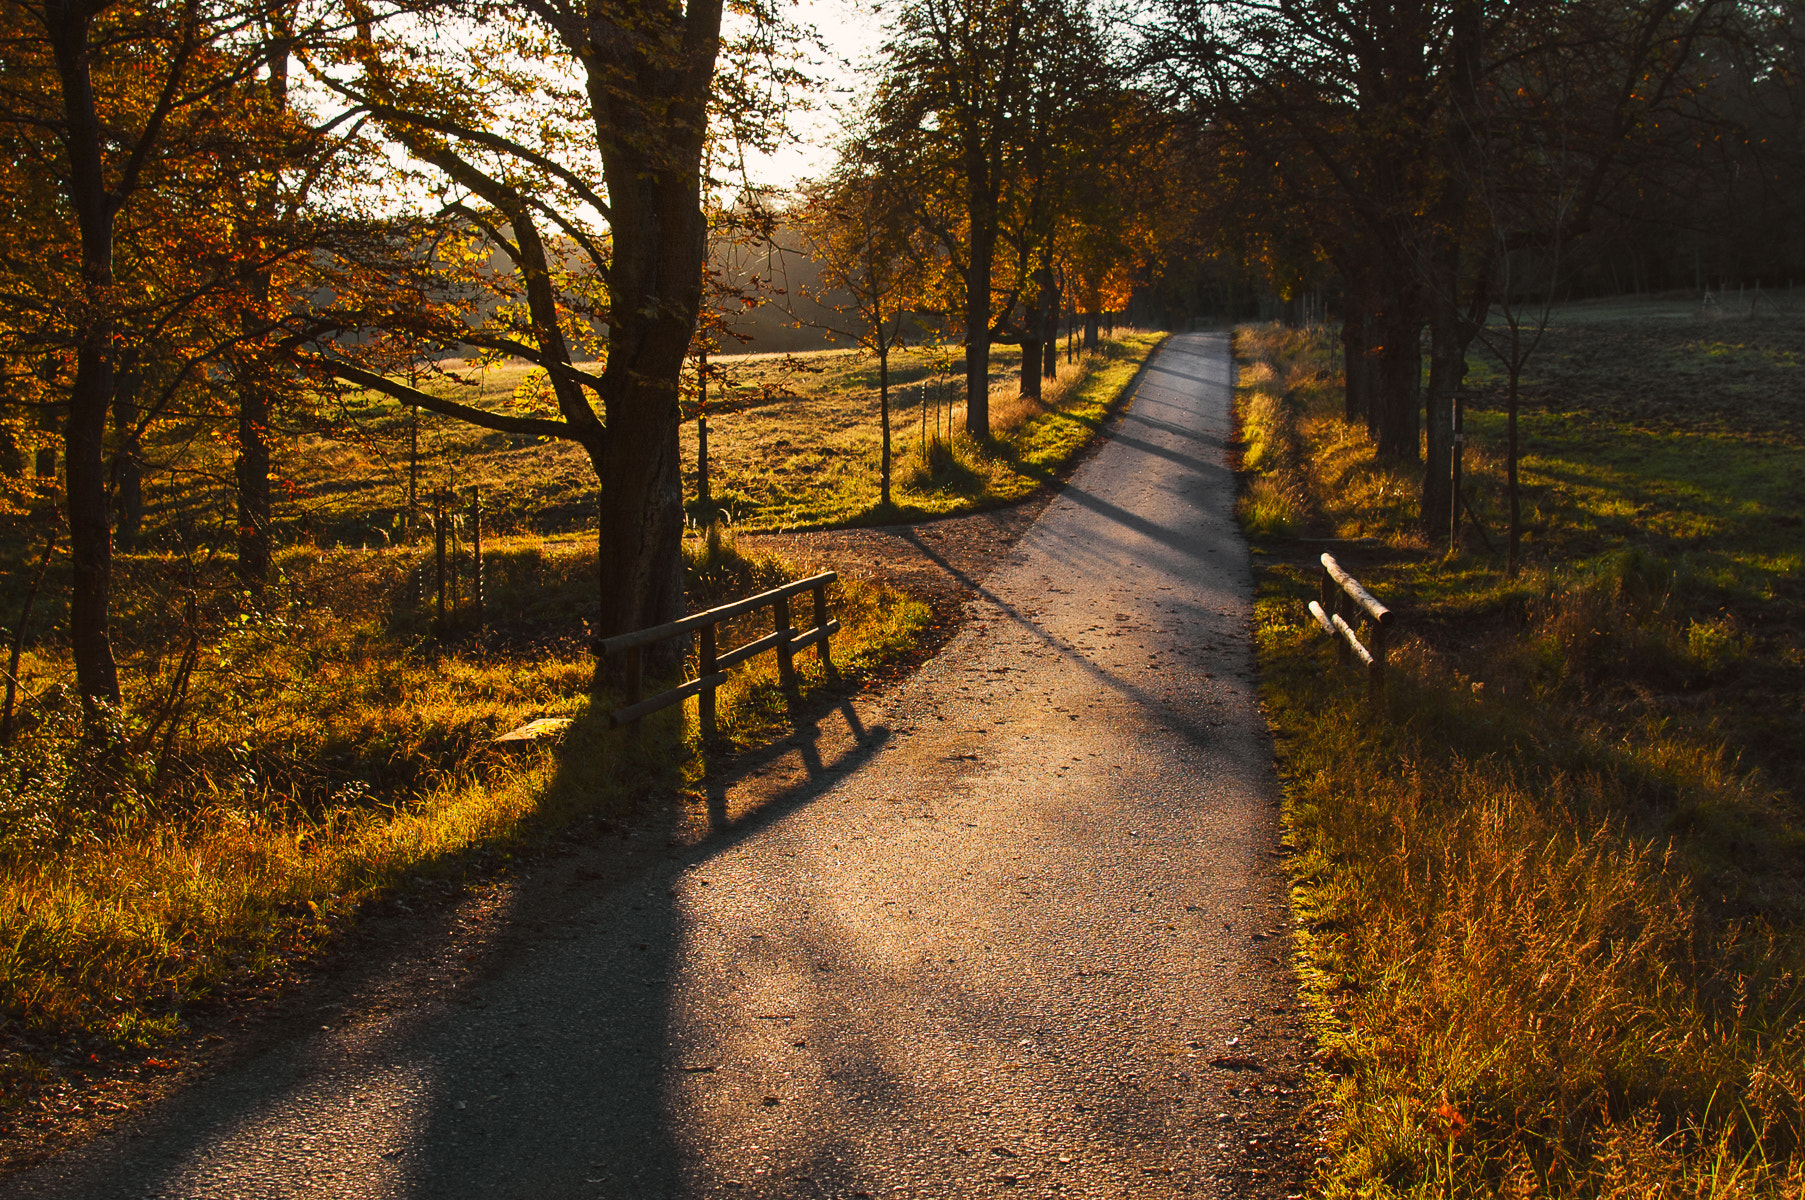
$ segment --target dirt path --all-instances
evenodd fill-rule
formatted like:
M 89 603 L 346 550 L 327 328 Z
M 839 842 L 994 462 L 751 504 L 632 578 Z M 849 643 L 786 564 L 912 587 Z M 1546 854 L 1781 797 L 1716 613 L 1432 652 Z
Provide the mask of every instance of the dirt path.
M 1295 1123 L 1303 1088 L 1270 755 L 1252 685 L 1248 554 L 1231 517 L 1234 483 L 1224 459 L 1229 368 L 1222 336 L 1185 335 L 1161 351 L 1111 442 L 1071 480 L 987 580 L 972 578 L 924 535 L 920 553 L 973 592 L 969 622 L 920 674 L 882 699 L 849 701 L 737 776 L 711 781 L 709 839 L 601 872 L 571 864 L 563 891 L 522 889 L 505 918 L 536 931 L 480 970 L 442 981 L 407 1012 L 347 1014 L 187 1091 L 135 1125 L 0 1186 L 5 1196 L 352 1196 L 861 1197 L 1007 1194 L 1284 1196 L 1297 1185 Z

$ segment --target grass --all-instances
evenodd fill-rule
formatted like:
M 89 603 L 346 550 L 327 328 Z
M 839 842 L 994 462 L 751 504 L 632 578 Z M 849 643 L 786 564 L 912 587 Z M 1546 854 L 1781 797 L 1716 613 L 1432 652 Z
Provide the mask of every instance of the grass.
M 710 398 L 711 493 L 737 526 L 748 531 L 813 528 L 950 515 L 1021 500 L 1085 445 L 1159 335 L 1119 328 L 1093 353 L 1065 363 L 1039 406 L 1018 401 L 1017 354 L 998 346 L 991 373 L 993 439 L 979 446 L 962 434 L 965 409 L 949 350 L 930 347 L 899 350 L 890 363 L 896 509 L 880 512 L 877 368 L 875 360 L 849 349 L 785 355 L 739 355 L 716 360 L 732 381 Z M 374 393 L 347 390 L 274 440 L 273 471 L 278 480 L 274 520 L 278 541 L 381 549 L 405 536 L 411 419 L 408 409 Z M 419 416 L 419 497 L 439 489 L 481 486 L 491 527 L 512 533 L 569 534 L 593 526 L 596 480 L 584 452 L 569 443 L 514 438 L 422 412 Z M 153 544 L 171 547 L 230 545 L 230 448 L 181 429 L 169 429 L 148 448 L 147 513 Z M 481 368 L 446 359 L 422 386 L 493 409 L 534 392 L 527 366 L 513 359 Z M 937 432 L 943 449 L 966 466 L 957 480 L 917 470 Z M 696 497 L 697 426 L 683 426 L 684 497 Z
M 428 881 L 492 869 L 561 829 L 702 792 L 707 761 L 690 704 L 646 720 L 641 740 L 610 731 L 591 699 L 587 627 L 594 614 L 593 475 L 580 453 L 423 418 L 420 491 L 475 484 L 485 487 L 487 628 L 478 631 L 455 602 L 450 631 L 435 637 L 428 550 L 407 540 L 407 412 L 377 396 L 350 392 L 277 441 L 279 551 L 272 583 L 256 592 L 237 584 L 228 557 L 230 460 L 217 445 L 170 435 L 151 448 L 145 547 L 115 556 L 114 629 L 125 699 L 106 738 L 84 737 L 66 645 L 67 560 L 54 559 L 24 642 L 20 737 L 0 751 L 0 1113 L 17 1109 L 88 1055 L 144 1052 L 182 1034 L 184 1013 L 212 998 L 277 986 L 376 900 Z M 1123 330 L 1028 402 L 996 371 L 990 440 L 968 440 L 942 361 L 912 350 L 894 363 L 897 507 L 877 508 L 875 366 L 839 353 L 736 361 L 737 400 L 712 421 L 715 488 L 739 531 L 907 519 L 958 513 L 1021 499 L 1051 480 L 1091 439 L 1158 336 Z M 843 680 L 855 681 L 908 661 L 930 616 L 927 606 L 878 584 L 845 579 L 829 588 L 830 609 L 843 626 L 832 649 Z M 721 753 L 766 742 L 787 728 L 795 707 L 833 687 L 812 654 L 799 658 L 800 698 L 784 695 L 769 654 L 735 670 L 718 697 Z M 818 566 L 746 555 L 719 523 L 685 543 L 688 599 L 694 608 L 749 594 Z M 10 513 L 0 611 L 17 614 L 34 568 L 49 497 L 35 516 Z M 495 405 L 529 382 L 518 364 L 470 370 L 452 362 L 428 384 Z M 540 716 L 572 720 L 562 744 L 500 753 L 493 735 Z M 723 649 L 770 631 L 766 611 L 723 629 Z M 453 554 L 468 582 L 468 547 Z
M 132 692 L 105 747 L 81 739 L 61 664 L 41 657 L 32 666 L 28 734 L 0 757 L 0 1009 L 6 1041 L 0 1055 L 0 1107 L 16 1108 L 44 1085 L 55 1063 L 156 1046 L 181 1032 L 184 1011 L 218 993 L 268 982 L 318 950 L 373 900 L 418 882 L 492 867 L 576 821 L 620 818 L 641 805 L 700 790 L 705 766 L 691 705 L 647 719 L 642 739 L 608 730 L 587 692 L 593 662 L 569 628 L 585 609 L 596 560 L 590 547 L 523 538 L 492 549 L 490 604 L 518 616 L 493 638 L 467 633 L 441 644 L 424 637 L 426 614 L 413 598 L 419 566 L 412 552 L 285 551 L 281 585 L 255 602 L 218 571 L 135 561 L 141 588 L 154 565 L 187 581 L 204 650 L 178 714 L 159 724 L 178 685 L 179 652 L 135 663 Z M 880 585 L 847 580 L 830 588 L 830 607 L 844 627 L 833 648 L 843 677 L 854 681 L 909 653 L 927 608 Z M 768 654 L 737 670 L 719 698 L 728 749 L 767 739 L 783 726 L 790 711 Z M 692 602 L 705 603 L 792 576 L 804 566 L 744 555 L 719 539 L 699 543 L 688 564 Z M 562 744 L 504 753 L 489 747 L 492 735 L 541 715 L 574 719 Z M 834 683 L 807 656 L 799 661 L 802 704 Z M 146 613 L 140 655 L 160 637 Z M 162 631 L 169 647 L 183 644 L 180 627 Z
M 1565 313 L 1556 324 L 1525 421 L 1526 569 L 1514 580 L 1476 538 L 1450 557 L 1413 528 L 1414 472 L 1377 463 L 1364 433 L 1344 426 L 1330 334 L 1247 328 L 1236 335 L 1249 476 L 1242 515 L 1266 552 L 1257 613 L 1263 684 L 1285 777 L 1296 912 L 1322 1046 L 1325 1139 L 1316 1187 L 1328 1196 L 1796 1196 L 1805 1185 L 1805 943 L 1805 832 L 1798 806 L 1805 668 L 1799 639 L 1801 534 L 1789 492 L 1805 457 L 1780 417 L 1805 391 L 1787 356 L 1798 331 L 1776 320 L 1734 323 L 1740 360 L 1765 398 L 1760 411 L 1707 383 L 1681 416 L 1669 402 L 1674 362 L 1710 371 L 1728 323 Z M 1401 615 L 1384 702 L 1373 707 L 1303 611 L 1319 574 L 1293 534 L 1375 539 L 1335 549 L 1345 565 Z M 1502 505 L 1494 381 L 1481 374 L 1479 411 L 1469 414 L 1468 480 L 1496 538 Z

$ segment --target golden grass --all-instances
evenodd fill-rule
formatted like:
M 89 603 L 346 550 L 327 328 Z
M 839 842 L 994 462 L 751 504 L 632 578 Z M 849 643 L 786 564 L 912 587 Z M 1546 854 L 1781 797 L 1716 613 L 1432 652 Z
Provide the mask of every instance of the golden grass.
M 443 647 L 401 632 L 421 624 L 411 599 L 415 561 L 403 552 L 356 554 L 293 550 L 282 556 L 284 588 L 257 604 L 217 579 L 205 598 L 206 650 L 170 749 L 145 717 L 170 690 L 178 655 L 148 663 L 107 747 L 84 741 L 60 683 L 66 663 L 38 662 L 27 736 L 0 756 L 7 797 L 0 819 L 0 1005 L 16 1043 L 0 1069 L 1 1105 L 17 1103 L 41 1075 L 41 1057 L 61 1042 L 149 1047 L 178 1031 L 184 1006 L 232 981 L 256 982 L 315 949 L 372 899 L 417 876 L 454 872 L 473 855 L 492 858 L 587 816 L 621 817 L 642 800 L 667 798 L 699 779 L 702 759 L 690 705 L 645 721 L 641 737 L 608 731 L 586 692 L 593 664 L 574 639 L 535 635 L 534 614 L 553 629 L 566 609 L 580 606 L 595 568 L 593 546 L 530 541 L 493 547 L 491 602 L 513 614 L 514 651 L 454 639 Z M 909 651 L 927 609 L 880 585 L 850 580 L 831 589 L 830 608 L 844 626 L 833 647 L 842 673 L 854 679 Z M 725 732 L 738 745 L 778 733 L 788 713 L 767 655 L 737 672 L 720 696 Z M 708 563 L 692 563 L 692 588 L 763 583 L 801 568 L 740 556 L 727 545 Z M 503 753 L 488 746 L 493 734 L 540 715 L 575 719 L 562 744 Z M 801 663 L 804 700 L 827 683 L 810 658 Z
M 798 529 L 952 514 L 1021 499 L 1090 439 L 1096 415 L 1115 399 L 1159 335 L 1124 328 L 1105 339 L 1099 352 L 1063 361 L 1041 404 L 1020 401 L 1016 353 L 997 346 L 991 370 L 993 439 L 975 446 L 964 435 L 963 375 L 945 347 L 906 348 L 893 354 L 890 375 L 894 480 L 900 484 L 937 431 L 977 473 L 955 489 L 926 476 L 920 489 L 894 488 L 895 512 L 878 512 L 880 430 L 876 360 L 855 351 L 729 356 L 716 363 L 729 377 L 710 391 L 711 494 L 736 525 L 747 530 Z M 276 499 L 278 540 L 374 548 L 402 539 L 408 483 L 410 417 L 407 409 L 372 393 L 350 392 L 335 402 L 321 429 L 276 444 L 274 473 L 288 483 Z M 419 417 L 421 502 L 439 488 L 482 487 L 492 531 L 565 535 L 593 524 L 596 480 L 584 453 L 572 444 L 508 438 L 427 413 Z M 147 493 L 153 528 L 181 524 L 205 541 L 230 541 L 230 455 L 216 443 L 174 439 L 151 446 Z M 502 406 L 527 374 L 524 364 L 509 361 L 478 372 L 454 363 L 428 386 L 486 406 Z M 697 428 L 690 420 L 681 430 L 685 501 L 697 499 Z M 454 381 L 482 378 L 482 392 Z
M 1328 1196 L 1799 1196 L 1805 1177 L 1805 956 L 1798 936 L 1800 835 L 1792 799 L 1747 765 L 1707 709 L 1626 707 L 1617 697 L 1639 687 L 1730 687 L 1751 635 L 1733 620 L 1701 610 L 1717 594 L 1677 579 L 1672 563 L 1639 550 L 1540 560 L 1513 582 L 1484 554 L 1443 560 L 1408 527 L 1410 472 L 1373 463 L 1369 442 L 1338 419 L 1339 394 L 1293 368 L 1313 359 L 1328 380 L 1332 346 L 1323 336 L 1268 329 L 1239 332 L 1237 355 L 1269 369 L 1243 372 L 1240 398 L 1247 445 L 1271 448 L 1257 460 L 1317 532 L 1382 537 L 1357 574 L 1404 615 L 1383 703 L 1374 707 L 1303 611 L 1317 581 L 1303 554 L 1262 573 L 1258 633 L 1265 696 L 1280 749 L 1300 945 L 1322 1045 L 1321 1105 L 1329 1123 L 1315 1189 Z M 1480 486 L 1493 465 L 1477 455 Z

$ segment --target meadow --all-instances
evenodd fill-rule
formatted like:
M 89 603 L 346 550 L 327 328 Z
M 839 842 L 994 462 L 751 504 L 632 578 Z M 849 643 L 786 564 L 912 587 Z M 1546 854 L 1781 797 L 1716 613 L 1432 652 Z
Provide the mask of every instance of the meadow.
M 770 654 L 737 669 L 720 695 L 721 740 L 703 745 L 691 704 L 647 720 L 637 736 L 607 728 L 608 697 L 591 695 L 590 623 L 597 608 L 592 471 L 565 446 L 525 444 L 429 418 L 421 421 L 419 492 L 482 485 L 487 512 L 483 622 L 471 610 L 469 526 L 455 535 L 453 607 L 439 626 L 429 538 L 406 510 L 410 413 L 356 393 L 281 440 L 278 551 L 269 583 L 250 589 L 232 571 L 225 450 L 189 437 L 154 446 L 143 543 L 116 557 L 115 641 L 126 699 L 105 739 L 85 738 L 64 640 L 67 562 L 53 553 L 39 588 L 39 555 L 54 518 L 54 491 L 12 520 L 0 610 L 17 615 L 37 589 L 20 651 L 17 737 L 0 748 L 0 1114 L 47 1126 L 82 1113 L 81 1076 L 180 1047 L 193 1006 L 281 990 L 379 900 L 461 887 L 550 841 L 700 805 L 712 770 L 787 730 L 794 715 L 911 662 L 932 616 L 926 604 L 873 579 L 845 578 L 829 589 L 837 678 L 803 655 L 799 693 L 783 693 Z M 872 365 L 848 353 L 733 364 L 757 397 L 716 416 L 714 479 L 730 514 L 685 541 L 687 599 L 692 610 L 750 594 L 830 564 L 739 552 L 734 532 L 946 514 L 1019 500 L 1050 481 L 1092 438 L 1156 336 L 1128 331 L 1068 369 L 1039 402 L 1020 400 L 999 364 L 992 441 L 979 446 L 955 431 L 964 417 L 929 354 L 910 352 L 899 365 L 897 507 L 875 514 L 876 402 Z M 501 750 L 495 735 L 543 716 L 572 720 L 561 740 Z M 484 402 L 500 403 L 523 371 L 476 370 Z M 769 632 L 769 612 L 738 620 L 722 633 L 731 645 Z
M 1245 328 L 1237 334 L 1246 487 L 1241 509 L 1262 566 L 1257 628 L 1263 683 L 1283 771 L 1298 937 L 1318 1027 L 1325 1135 L 1317 1185 L 1327 1196 L 1797 1196 L 1805 1182 L 1805 817 L 1799 806 L 1805 693 L 1805 541 L 1798 481 L 1805 466 L 1805 330 L 1792 315 L 1727 316 L 1686 306 L 1620 304 L 1561 309 L 1525 378 L 1523 432 L 1524 564 L 1514 579 L 1503 568 L 1502 384 L 1475 352 L 1466 480 L 1482 524 L 1454 554 L 1412 521 L 1420 472 L 1376 462 L 1366 433 L 1342 422 L 1338 348 L 1330 331 Z M 1307 615 L 1326 548 L 1399 614 L 1386 693 L 1376 704 Z
M 1159 337 L 1144 331 L 1118 329 L 1094 352 L 1065 361 L 1037 404 L 1019 397 L 1017 353 L 1000 345 L 993 354 L 991 377 L 992 441 L 978 447 L 964 433 L 963 377 L 954 375 L 956 347 L 912 347 L 894 353 L 890 367 L 894 508 L 879 511 L 878 369 L 874 359 L 855 350 L 740 355 L 714 360 L 727 380 L 710 386 L 710 492 L 729 523 L 748 531 L 791 530 L 924 519 L 1013 502 L 1031 493 L 1096 432 L 1097 422 Z M 278 482 L 277 540 L 333 547 L 388 547 L 421 535 L 436 491 L 481 488 L 490 529 L 505 534 L 569 535 L 594 526 L 595 475 L 578 447 L 491 432 L 405 406 L 373 392 L 348 390 L 318 400 L 308 419 L 276 438 L 272 466 Z M 228 448 L 177 432 L 148 447 L 147 520 L 164 543 L 198 546 L 230 538 L 232 473 Z M 527 365 L 516 360 L 478 366 L 451 358 L 416 377 L 427 390 L 493 410 L 536 403 Z M 697 499 L 697 425 L 690 419 L 681 428 L 685 500 Z M 410 474 L 414 477 L 415 510 L 408 514 Z

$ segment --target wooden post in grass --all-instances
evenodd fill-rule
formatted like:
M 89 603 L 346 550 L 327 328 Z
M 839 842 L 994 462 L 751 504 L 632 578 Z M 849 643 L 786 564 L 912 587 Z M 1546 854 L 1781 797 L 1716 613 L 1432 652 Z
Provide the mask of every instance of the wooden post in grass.
M 1459 547 L 1459 534 L 1463 516 L 1462 479 L 1464 436 L 1464 395 L 1457 391 L 1452 394 L 1453 409 L 1452 462 L 1452 499 L 1449 532 L 1449 553 L 1457 552 Z
M 455 624 L 460 607 L 459 568 L 459 538 L 458 534 L 460 513 L 455 490 L 447 490 L 442 495 L 441 503 L 446 514 L 450 546 L 447 562 L 449 585 L 451 620 Z
M 788 595 L 779 595 L 774 602 L 774 631 L 777 636 L 777 650 L 780 686 L 787 693 L 795 693 L 796 687 L 791 641 L 795 633 L 792 625 L 789 599 Z
M 1376 704 L 1382 699 L 1384 690 L 1388 639 L 1386 622 L 1374 622 L 1369 639 L 1369 652 L 1373 659 L 1368 671 L 1369 695 L 1369 702 Z
M 446 509 L 442 492 L 435 492 L 434 499 L 435 561 L 435 581 L 437 602 L 436 631 L 443 635 L 446 621 L 447 580 L 446 565 Z
M 483 624 L 485 607 L 482 529 L 483 508 L 480 487 L 472 487 L 471 507 L 472 585 L 471 596 L 475 623 L 479 628 Z
M 829 641 L 826 631 L 828 620 L 824 584 L 818 584 L 812 590 L 814 605 L 814 626 L 819 635 L 817 643 L 818 660 L 826 675 L 832 677 L 836 672 L 830 656 Z
M 716 703 L 716 688 L 711 685 L 703 688 L 698 697 L 698 711 L 700 734 L 705 744 L 718 739 Z M 716 630 L 715 624 L 708 624 L 699 629 L 699 677 L 705 680 L 718 673 Z
M 1322 574 L 1320 592 L 1320 603 L 1327 619 L 1331 620 L 1338 615 L 1340 607 L 1341 591 L 1325 565 Z M 1339 638 L 1334 638 L 1338 661 L 1345 664 L 1351 652 L 1348 646 Z

